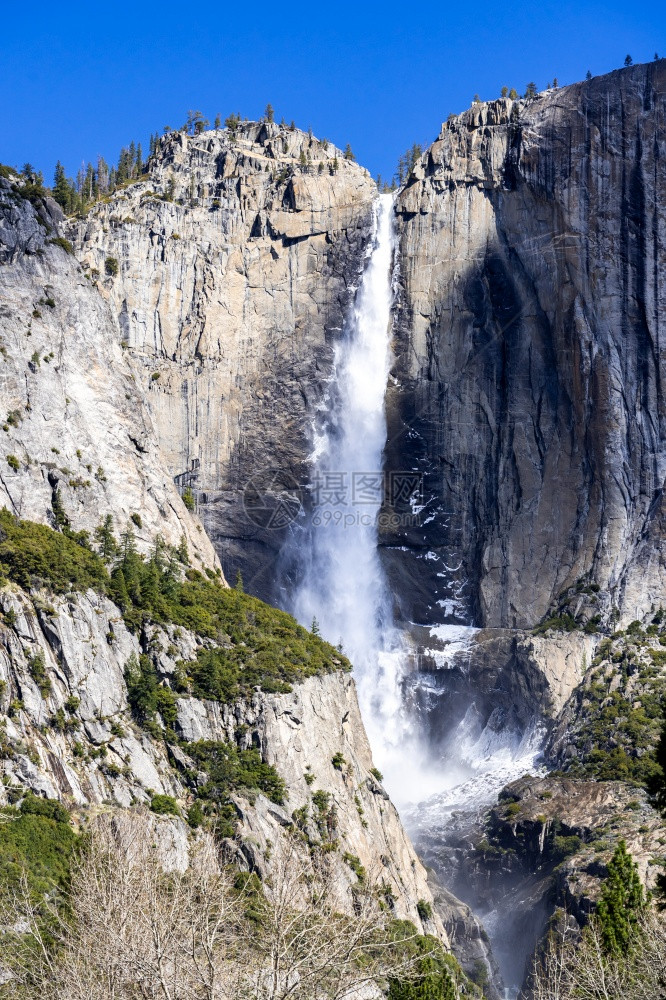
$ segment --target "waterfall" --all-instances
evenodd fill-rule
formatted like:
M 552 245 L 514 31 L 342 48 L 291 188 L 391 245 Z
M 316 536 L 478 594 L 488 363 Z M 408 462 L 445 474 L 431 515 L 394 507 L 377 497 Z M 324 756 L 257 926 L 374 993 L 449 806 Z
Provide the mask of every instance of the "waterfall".
M 334 369 L 325 423 L 315 434 L 311 476 L 312 502 L 306 525 L 299 528 L 293 544 L 299 550 L 300 582 L 291 598 L 291 611 L 306 626 L 315 619 L 323 637 L 334 644 L 341 643 L 354 668 L 362 712 L 377 762 L 383 766 L 398 735 L 396 728 L 408 724 L 403 717 L 400 681 L 405 658 L 392 618 L 390 599 L 377 549 L 377 523 L 383 496 L 382 456 L 386 440 L 385 393 L 391 359 L 390 338 L 393 250 L 393 195 L 385 194 L 378 198 L 374 208 L 374 232 L 361 282 L 334 357 Z M 392 729 L 391 741 L 385 736 L 388 723 Z
M 452 808 L 478 800 L 490 803 L 503 784 L 522 773 L 534 757 L 539 741 L 531 733 L 523 744 L 511 734 L 478 729 L 473 704 L 451 735 L 449 748 L 444 755 L 428 744 L 427 728 L 414 706 L 406 707 L 404 684 L 412 651 L 411 641 L 393 620 L 391 597 L 378 551 L 378 524 L 387 487 L 382 470 L 386 436 L 385 395 L 391 361 L 392 272 L 394 264 L 393 195 L 381 195 L 374 205 L 374 230 L 359 288 L 336 349 L 329 393 L 323 404 L 319 426 L 315 426 L 310 479 L 311 497 L 304 516 L 291 526 L 291 537 L 282 556 L 296 570 L 290 574 L 297 581 L 286 597 L 287 608 L 307 628 L 315 621 L 324 639 L 341 646 L 353 664 L 360 705 L 376 763 L 385 774 L 387 787 L 399 807 L 432 799 L 432 807 L 444 817 Z M 456 625 L 428 626 L 429 635 L 444 646 L 444 652 L 428 650 L 444 676 L 454 659 L 463 655 L 477 629 Z M 412 676 L 412 688 L 427 695 L 428 679 L 423 675 Z M 414 497 L 413 512 L 421 510 Z

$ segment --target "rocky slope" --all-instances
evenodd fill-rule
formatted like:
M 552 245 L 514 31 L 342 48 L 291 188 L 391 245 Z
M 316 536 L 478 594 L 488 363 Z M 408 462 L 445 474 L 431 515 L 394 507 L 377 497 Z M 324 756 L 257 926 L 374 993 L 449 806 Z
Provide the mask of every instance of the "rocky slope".
M 162 684 L 172 683 L 175 671 L 193 661 L 205 642 L 189 630 L 166 627 L 131 634 L 115 604 L 91 591 L 77 596 L 30 595 L 9 584 L 0 593 L 3 617 L 0 651 L 0 802 L 12 801 L 27 788 L 75 807 L 127 807 L 151 803 L 156 795 L 172 796 L 185 814 L 197 795 L 203 764 L 196 765 L 189 746 L 202 740 L 256 748 L 284 781 L 286 790 L 283 805 L 257 791 L 232 793 L 237 833 L 229 845 L 237 861 L 263 874 L 270 870 L 271 849 L 296 828 L 305 844 L 336 843 L 332 856 L 341 884 L 353 886 L 361 868 L 385 887 L 396 915 L 420 923 L 418 900 L 433 902 L 425 872 L 404 831 L 394 807 L 375 774 L 351 676 L 340 672 L 309 678 L 288 694 L 256 694 L 248 700 L 229 705 L 180 696 L 172 734 L 165 737 L 138 724 L 129 707 L 125 672 L 129 659 L 148 647 Z M 424 920 L 424 929 L 444 936 L 438 917 Z M 185 839 L 186 825 L 181 819 L 177 825 L 179 841 Z M 44 667 L 36 679 L 34 666 L 36 656 Z M 334 767 L 335 754 L 342 754 L 343 762 Z
M 0 179 L 0 260 L 2 399 L 6 453 L 0 478 L 6 508 L 29 524 L 26 537 L 12 535 L 7 524 L 0 532 L 4 555 L 0 593 L 0 803 L 17 801 L 27 789 L 89 812 L 151 803 L 200 823 L 203 813 L 190 813 L 193 803 L 217 816 L 237 862 L 263 873 L 270 869 L 271 848 L 283 837 L 296 835 L 304 850 L 321 843 L 330 854 L 341 887 L 351 886 L 366 873 L 377 879 L 393 912 L 447 940 L 440 921 L 417 904 L 433 902 L 424 871 L 374 770 L 353 684 L 339 659 L 337 672 L 318 672 L 291 688 L 280 681 L 242 697 L 210 702 L 194 696 L 187 675 L 202 653 L 216 654 L 222 664 L 237 644 L 250 657 L 275 648 L 260 642 L 253 652 L 219 626 L 196 629 L 173 624 L 165 604 L 156 625 L 145 613 L 132 617 L 132 605 L 143 606 L 157 585 L 168 603 L 180 578 L 216 591 L 218 604 L 227 593 L 215 552 L 197 516 L 186 508 L 163 457 L 168 448 L 158 429 L 165 412 L 153 416 L 122 340 L 118 319 L 93 275 L 83 272 L 59 231 L 60 215 L 55 204 L 28 197 L 20 181 Z M 140 556 L 154 559 L 152 575 L 128 585 L 121 607 L 108 597 L 113 589 L 102 563 L 95 563 L 96 587 L 78 587 L 72 561 L 94 559 L 87 546 L 102 547 L 96 530 L 108 514 L 115 539 L 131 528 Z M 46 538 L 54 561 L 23 581 L 20 553 L 38 566 Z M 249 605 L 240 620 L 225 627 L 256 630 L 260 609 Z M 182 818 L 172 819 L 174 849 L 182 855 L 188 827 Z M 243 764 L 235 782 L 218 776 L 227 759 Z M 359 169 L 346 164 L 338 168 L 362 188 L 365 182 Z M 29 535 L 33 521 L 52 528 L 47 537 Z M 296 624 L 277 621 L 288 645 Z M 49 586 L 72 571 L 71 586 Z M 199 616 L 190 596 L 181 607 Z M 321 644 L 301 629 L 303 642 Z
M 67 230 L 87 273 L 93 276 L 118 319 L 121 336 L 148 401 L 164 459 L 171 475 L 195 488 L 198 511 L 231 579 L 240 567 L 247 587 L 263 598 L 273 596 L 274 576 L 271 566 L 307 479 L 307 458 L 312 448 L 312 426 L 330 378 L 333 347 L 359 276 L 371 231 L 375 185 L 368 173 L 327 142 L 295 129 L 267 122 L 240 124 L 234 133 L 226 129 L 190 136 L 181 131 L 163 137 L 141 180 L 94 207 L 84 219 Z M 104 272 L 109 256 L 118 262 L 117 277 Z
M 520 986 L 532 953 L 557 906 L 563 908 L 582 925 L 594 908 L 608 864 L 619 839 L 624 839 L 646 885 L 653 888 L 661 866 L 663 822 L 647 802 L 644 792 L 620 782 L 573 781 L 562 777 L 526 777 L 508 785 L 495 806 L 481 817 L 461 812 L 454 815 L 443 843 L 437 812 L 424 809 L 415 841 L 422 856 L 448 886 L 470 905 L 490 935 L 505 984 Z
M 666 62 L 662 60 L 538 95 L 534 100 L 484 102 L 449 120 L 413 170 L 397 199 L 401 287 L 396 309 L 394 385 L 390 388 L 388 466 L 418 468 L 426 477 L 426 506 L 420 527 L 384 536 L 388 548 L 385 557 L 408 620 L 465 619 L 487 626 L 533 627 L 562 591 L 582 581 L 600 587 L 599 611 L 606 616 L 614 605 L 628 622 L 660 604 L 665 582 L 662 546 L 664 457 L 661 331 L 664 306 L 663 270 L 666 265 L 666 182 L 663 129 Z

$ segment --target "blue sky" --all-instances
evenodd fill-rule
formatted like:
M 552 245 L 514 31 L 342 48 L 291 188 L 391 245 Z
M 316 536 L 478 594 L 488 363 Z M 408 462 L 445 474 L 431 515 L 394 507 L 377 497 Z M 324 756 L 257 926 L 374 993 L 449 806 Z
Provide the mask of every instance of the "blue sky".
M 181 125 L 189 108 L 201 109 L 210 119 L 236 111 L 250 118 L 258 117 L 269 100 L 277 114 L 343 147 L 349 141 L 359 161 L 374 173 L 391 177 L 400 153 L 414 142 L 430 143 L 449 113 L 464 110 L 477 92 L 483 100 L 498 96 L 503 83 L 522 92 L 531 79 L 541 88 L 556 75 L 561 85 L 581 79 L 589 68 L 595 76 L 621 66 L 628 52 L 637 63 L 652 59 L 656 50 L 666 56 L 666 3 L 650 1 L 587 3 L 535 0 L 531 4 L 487 2 L 377 4 L 368 2 L 288 3 L 150 3 L 64 5 L 51 2 L 5 4 L 0 45 L 0 161 L 19 166 L 29 160 L 51 183 L 55 161 L 60 158 L 72 176 L 83 159 L 116 159 L 120 147 L 133 139 L 146 144 L 151 132 Z

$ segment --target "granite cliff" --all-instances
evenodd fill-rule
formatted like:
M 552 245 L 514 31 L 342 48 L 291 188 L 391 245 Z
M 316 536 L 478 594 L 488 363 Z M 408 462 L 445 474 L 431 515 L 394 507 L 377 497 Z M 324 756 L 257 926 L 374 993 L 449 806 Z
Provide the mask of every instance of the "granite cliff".
M 424 501 L 410 527 L 384 529 L 379 542 L 399 622 L 411 636 L 414 668 L 404 686 L 437 761 L 460 750 L 463 723 L 479 748 L 501 744 L 514 751 L 527 736 L 545 742 L 548 762 L 568 775 L 514 785 L 484 821 L 464 816 L 442 837 L 441 811 L 434 800 L 419 844 L 450 887 L 468 881 L 467 901 L 493 915 L 503 890 L 516 916 L 511 933 L 538 932 L 556 893 L 583 916 L 593 905 L 614 813 L 632 812 L 626 827 L 645 873 L 659 830 L 654 814 L 616 778 L 643 781 L 641 743 L 654 736 L 656 687 L 663 685 L 663 403 L 660 333 L 666 253 L 663 115 L 666 63 L 662 60 L 521 100 L 480 103 L 446 122 L 396 195 L 392 371 L 387 390 L 386 471 L 421 473 Z M 307 491 L 316 422 L 334 395 L 332 358 L 369 252 L 376 187 L 366 172 L 324 140 L 272 122 L 245 123 L 230 129 L 164 135 L 139 179 L 96 203 L 84 217 L 64 220 L 53 202 L 22 198 L 19 182 L 0 180 L 0 313 L 6 448 L 0 482 L 7 506 L 16 516 L 90 539 L 107 514 L 117 535 L 132 526 L 139 552 L 148 559 L 157 537 L 188 556 L 179 569 L 218 583 L 241 569 L 247 592 L 283 602 L 275 567 L 291 518 Z M 336 842 L 339 880 L 350 887 L 361 869 L 380 873 L 395 912 L 446 938 L 440 916 L 468 964 L 494 965 L 477 918 L 436 885 L 436 915 L 427 917 L 432 891 L 372 764 L 352 681 L 342 667 L 303 678 L 289 690 L 256 690 L 232 704 L 205 697 L 183 678 L 208 651 L 229 649 L 229 635 L 204 636 L 164 620 L 133 627 L 107 593 L 90 590 L 65 596 L 10 582 L 4 586 L 0 702 L 7 716 L 0 738 L 6 785 L 65 799 L 80 809 L 123 808 L 168 795 L 184 813 L 207 780 L 195 748 L 214 743 L 255 751 L 285 784 L 284 802 L 256 790 L 232 794 L 238 863 L 266 872 L 273 842 L 295 830 L 304 844 Z M 141 660 L 173 710 L 171 719 L 137 720 L 128 686 L 127 663 Z M 591 719 L 612 762 L 624 757 L 625 773 L 599 770 L 586 728 Z M 581 841 L 563 868 L 559 837 Z M 451 623 L 475 624 L 463 637 L 445 631 Z M 173 818 L 173 836 L 185 842 L 185 823 Z M 518 976 L 525 955 L 515 954 L 508 974 Z M 36 654 L 50 684 L 34 674 Z
M 663 323 L 666 235 L 663 115 L 666 86 L 666 62 L 661 60 L 537 95 L 536 99 L 475 104 L 461 116 L 452 116 L 412 171 L 397 200 L 401 289 L 395 311 L 395 383 L 389 389 L 388 468 L 416 467 L 425 475 L 427 521 L 423 528 L 385 538 L 387 563 L 407 620 L 466 619 L 485 626 L 531 628 L 543 618 L 562 592 L 583 582 L 600 588 L 594 611 L 606 619 L 615 607 L 625 623 L 659 606 L 664 592 L 663 529 L 664 450 L 661 329 Z M 438 557 L 424 563 L 428 549 Z
M 263 597 L 275 597 L 273 562 L 284 538 L 283 500 L 289 505 L 307 483 L 313 424 L 331 375 L 334 343 L 358 282 L 372 227 L 372 204 L 377 190 L 368 173 L 328 142 L 294 128 L 263 121 L 192 136 L 177 131 L 162 138 L 142 180 L 99 204 L 68 230 L 86 273 L 94 274 L 103 297 L 109 301 L 149 406 L 164 461 L 173 478 L 194 488 L 198 512 L 231 580 L 241 568 L 247 589 Z M 109 256 L 119 263 L 116 277 L 104 272 Z
M 167 801 L 167 810 L 187 817 L 194 802 L 224 801 L 227 847 L 240 865 L 263 874 L 270 871 L 271 846 L 296 832 L 303 849 L 324 841 L 344 892 L 365 872 L 382 883 L 396 917 L 411 919 L 446 942 L 443 926 L 432 910 L 427 878 L 374 767 L 347 664 L 330 646 L 326 668 L 297 673 L 301 683 L 271 682 L 226 701 L 196 696 L 185 677 L 203 653 L 224 657 L 235 648 L 260 657 L 267 635 L 251 650 L 248 636 L 239 641 L 233 625 L 176 625 L 168 610 L 131 616 L 132 607 L 146 606 L 149 589 L 161 588 L 166 601 L 180 584 L 202 588 L 224 608 L 227 589 L 215 551 L 197 515 L 188 509 L 164 456 L 170 453 L 157 428 L 165 413 L 153 410 L 134 354 L 122 348 L 123 329 L 91 270 L 81 267 L 60 230 L 63 215 L 50 199 L 29 198 L 21 181 L 0 178 L 0 323 L 5 450 L 0 477 L 4 505 L 0 646 L 0 804 L 19 801 L 26 792 L 57 799 L 82 815 Z M 213 779 L 215 747 L 224 755 L 245 754 L 267 781 L 250 788 L 223 780 L 211 799 L 201 797 Z M 153 579 L 132 584 L 119 604 L 101 558 L 103 524 L 107 531 L 109 573 L 116 552 L 153 567 Z M 321 641 L 283 616 L 275 625 L 288 642 L 304 642 L 320 662 Z M 239 593 L 241 629 L 258 629 L 257 616 L 277 614 Z M 174 816 L 166 835 L 180 859 L 187 858 L 188 825 Z M 349 174 L 362 186 L 362 171 L 349 167 Z M 196 599 L 184 603 L 197 615 Z M 145 695 L 160 707 L 148 710 Z M 45 545 L 53 562 L 42 562 Z

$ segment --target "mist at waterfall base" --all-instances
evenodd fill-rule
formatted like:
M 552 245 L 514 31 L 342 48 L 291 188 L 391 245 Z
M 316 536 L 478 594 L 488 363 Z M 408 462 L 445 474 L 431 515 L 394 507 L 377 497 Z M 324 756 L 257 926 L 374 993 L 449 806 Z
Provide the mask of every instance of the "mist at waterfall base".
M 297 582 L 285 601 L 289 610 L 307 628 L 315 620 L 324 639 L 341 646 L 353 664 L 362 714 L 376 763 L 384 775 L 386 787 L 399 808 L 431 799 L 443 816 L 462 804 L 491 802 L 506 782 L 530 769 L 538 740 L 484 733 L 471 707 L 452 732 L 436 748 L 428 738 L 421 710 L 413 709 L 418 700 L 408 696 L 409 685 L 428 685 L 429 679 L 414 672 L 413 642 L 394 622 L 391 599 L 378 551 L 377 519 L 382 517 L 382 464 L 386 438 L 385 395 L 392 357 L 390 347 L 395 257 L 392 194 L 379 196 L 374 208 L 374 230 L 360 284 L 336 349 L 331 383 L 314 428 L 314 443 L 311 459 L 311 502 L 306 513 L 294 525 L 285 557 Z M 463 655 L 477 630 L 459 625 L 439 625 L 430 629 L 440 672 Z

